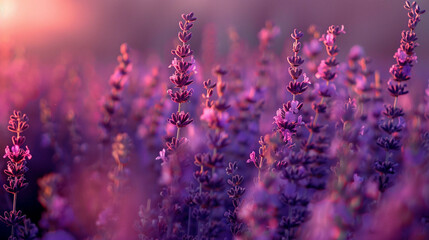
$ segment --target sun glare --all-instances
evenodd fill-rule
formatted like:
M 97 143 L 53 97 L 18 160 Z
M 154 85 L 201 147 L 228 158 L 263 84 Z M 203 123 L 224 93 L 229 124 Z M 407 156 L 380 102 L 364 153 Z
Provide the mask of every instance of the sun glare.
M 1 1 L 0 2 L 0 19 L 4 21 L 5 20 L 9 20 L 12 18 L 16 11 L 16 5 L 14 1 L 12 0 L 3 0 Z

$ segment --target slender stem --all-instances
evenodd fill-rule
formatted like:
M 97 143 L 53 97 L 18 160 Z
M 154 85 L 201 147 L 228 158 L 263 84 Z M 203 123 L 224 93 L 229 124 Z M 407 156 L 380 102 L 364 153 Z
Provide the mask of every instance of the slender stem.
M 199 187 L 199 191 L 201 195 L 202 192 L 202 183 L 200 182 Z M 200 171 L 202 175 L 204 169 L 202 164 L 201 166 L 201 170 Z
M 319 116 L 319 112 L 320 111 L 316 110 L 316 113 L 312 123 L 312 127 L 313 125 L 314 127 L 317 122 Z M 310 144 L 313 136 L 313 131 L 310 131 L 310 134 L 307 140 L 307 144 L 306 145 Z M 318 104 L 323 104 L 324 100 L 324 97 L 322 97 L 320 103 Z M 327 86 L 329 83 L 330 82 L 327 82 Z
M 17 197 L 17 193 L 14 193 L 13 196 L 13 210 L 11 211 L 16 212 L 16 207 Z
M 180 133 L 180 128 L 177 128 L 176 138 L 178 141 Z
M 261 170 L 263 162 L 263 160 L 261 157 L 258 169 L 258 183 L 262 182 L 261 181 L 260 179 L 261 175 Z
M 396 108 L 398 100 L 398 96 L 395 96 L 394 100 L 394 104 L 393 107 Z
M 375 97 L 379 97 L 380 95 L 380 91 L 379 93 L 380 87 L 380 73 L 377 71 L 376 70 L 374 74 L 375 84 Z
M 12 212 L 15 213 L 16 211 L 17 194 L 18 193 L 13 193 L 13 208 Z M 12 240 L 14 237 L 14 227 L 12 224 L 11 232 Z M 16 182 L 16 179 L 15 180 Z
M 217 92 L 219 97 L 219 101 L 223 96 L 223 92 L 221 91 L 222 87 L 222 83 L 223 83 L 222 79 L 222 75 L 220 74 L 218 74 L 217 79 Z
M 346 129 L 346 128 L 348 121 L 344 121 L 343 126 L 343 131 L 347 130 Z
M 389 156 L 390 158 L 389 154 L 390 156 L 389 151 L 386 151 L 386 155 L 385 162 L 387 163 L 389 160 Z
M 15 213 L 16 211 L 17 194 L 17 192 L 13 193 L 13 207 L 12 212 Z M 20 126 L 21 124 L 19 123 L 21 123 L 18 119 L 18 128 L 16 134 L 17 132 L 17 139 L 19 139 L 21 130 Z M 12 225 L 11 230 L 11 234 L 13 240 L 14 238 L 14 226 Z M 17 177 L 15 177 L 15 184 L 17 181 Z
M 181 103 L 178 103 L 178 111 L 176 112 L 180 112 L 181 110 Z
M 180 135 L 180 127 L 178 127 L 177 130 L 176 136 L 176 140 L 178 140 Z M 178 104 L 178 108 L 177 112 L 180 113 L 181 109 L 181 103 Z

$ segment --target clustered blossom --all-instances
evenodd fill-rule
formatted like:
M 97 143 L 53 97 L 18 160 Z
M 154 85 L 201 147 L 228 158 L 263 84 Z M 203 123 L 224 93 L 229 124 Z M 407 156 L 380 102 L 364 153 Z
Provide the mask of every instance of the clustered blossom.
M 324 102 L 326 98 L 330 98 L 336 96 L 336 86 L 332 82 L 337 76 L 336 69 L 339 63 L 336 59 L 337 54 L 338 56 L 339 49 L 336 43 L 337 36 L 341 34 L 345 34 L 344 26 L 339 26 L 331 25 L 325 34 L 318 40 L 324 43 L 328 57 L 324 60 L 322 60 L 317 69 L 316 77 L 324 80 L 326 83 L 319 83 L 315 84 L 315 91 L 320 95 L 321 99 L 319 103 L 313 103 L 313 108 L 316 114 L 311 123 L 307 124 L 310 134 L 307 141 L 307 145 L 310 144 L 314 133 L 318 133 L 322 126 L 317 124 L 318 117 L 320 113 L 325 113 L 327 106 Z M 315 147 L 310 145 L 309 147 Z
M 254 151 L 250 153 L 249 159 L 245 162 L 248 163 L 253 163 L 254 165 L 258 170 L 258 177 L 257 179 L 259 184 L 261 181 L 261 175 L 264 169 L 265 170 L 267 167 L 267 145 L 265 140 L 263 136 L 261 136 L 259 142 L 259 144 L 260 146 L 258 151 L 259 155 L 260 156 L 256 157 L 256 153 Z
M 193 93 L 192 89 L 187 89 L 189 85 L 193 82 L 193 75 L 195 71 L 195 67 L 193 57 L 193 52 L 188 44 L 193 34 L 189 31 L 193 26 L 193 22 L 197 20 L 192 12 L 188 14 L 182 14 L 182 19 L 185 20 L 178 23 L 181 30 L 178 34 L 178 38 L 182 44 L 173 49 L 171 53 L 176 56 L 169 67 L 172 67 L 175 71 L 170 77 L 170 81 L 175 85 L 175 89 L 168 90 L 168 94 L 171 96 L 171 100 L 179 105 L 177 113 L 173 113 L 169 121 L 169 122 L 177 127 L 177 134 L 176 139 L 171 140 L 174 142 L 179 136 L 180 129 L 186 127 L 193 121 L 190 117 L 189 113 L 186 113 L 180 110 L 181 104 L 188 101 Z
M 163 173 L 162 182 L 165 184 L 169 184 L 172 180 L 172 174 L 174 174 L 172 163 L 170 162 L 172 155 L 184 146 L 189 141 L 184 137 L 180 137 L 180 129 L 184 128 L 193 122 L 189 112 L 181 111 L 182 103 L 188 102 L 194 90 L 187 87 L 194 81 L 193 76 L 195 72 L 195 66 L 193 56 L 193 52 L 190 47 L 189 42 L 192 36 L 190 30 L 196 20 L 192 12 L 188 14 L 182 14 L 183 21 L 178 22 L 180 30 L 178 34 L 178 38 L 181 43 L 176 48 L 171 51 L 171 54 L 175 56 L 168 68 L 174 68 L 174 73 L 169 77 L 170 81 L 174 84 L 174 88 L 167 90 L 167 94 L 170 95 L 172 101 L 178 104 L 178 108 L 177 112 L 172 113 L 168 121 L 170 124 L 175 125 L 177 129 L 176 136 L 171 138 L 165 144 L 165 148 L 160 153 L 161 155 L 155 159 L 162 160 Z
M 129 148 L 129 139 L 123 128 L 125 122 L 122 118 L 124 113 L 125 104 L 122 98 L 122 94 L 130 76 L 132 68 L 130 57 L 130 49 L 127 43 L 123 43 L 120 47 L 120 54 L 117 58 L 118 64 L 110 77 L 109 84 L 111 88 L 110 92 L 104 101 L 103 110 L 103 118 L 101 122 L 104 131 L 102 137 L 103 148 L 102 151 L 106 153 L 110 150 L 111 155 L 116 164 L 110 163 L 106 169 L 106 174 L 110 180 L 107 189 L 111 197 L 107 204 L 98 214 L 97 228 L 107 236 L 113 235 L 117 219 L 111 216 L 119 213 L 119 208 L 116 203 L 121 196 L 129 171 L 124 165 L 128 162 Z M 103 221 L 104 217 L 109 220 Z
M 287 87 L 287 91 L 293 95 L 293 100 L 283 104 L 283 107 L 277 110 L 276 115 L 274 118 L 274 122 L 276 126 L 277 131 L 282 135 L 283 141 L 289 144 L 292 144 L 292 136 L 296 133 L 297 129 L 296 128 L 301 125 L 305 125 L 300 114 L 299 116 L 299 111 L 302 107 L 304 103 L 297 101 L 295 97 L 305 92 L 310 84 L 309 78 L 305 75 L 300 67 L 304 62 L 303 58 L 300 56 L 298 54 L 302 47 L 301 42 L 300 44 L 299 39 L 303 37 L 303 33 L 295 29 L 291 35 L 291 36 L 295 41 L 292 49 L 295 55 L 287 57 L 287 60 L 290 66 L 288 70 L 292 80 Z
M 174 73 L 168 79 L 174 84 L 174 88 L 167 90 L 167 94 L 170 95 L 172 101 L 178 104 L 178 108 L 176 112 L 172 113 L 168 121 L 177 128 L 176 137 L 170 137 L 165 144 L 165 148 L 160 151 L 156 160 L 161 160 L 161 171 L 160 184 L 163 186 L 160 194 L 163 200 L 159 204 L 158 216 L 154 215 L 149 215 L 150 211 L 150 204 L 145 211 L 142 207 L 141 212 L 147 212 L 147 216 L 141 216 L 141 221 L 138 228 L 149 230 L 141 232 L 141 238 L 171 239 L 180 236 L 184 237 L 189 236 L 192 214 L 191 208 L 195 205 L 203 205 L 206 207 L 210 205 L 211 199 L 207 194 L 200 194 L 198 198 L 188 200 L 188 228 L 186 234 L 172 229 L 178 222 L 183 210 L 180 205 L 182 200 L 178 194 L 182 187 L 180 179 L 182 177 L 180 173 L 184 168 L 185 164 L 181 155 L 182 150 L 189 140 L 184 137 L 180 137 L 180 130 L 186 127 L 193 122 L 190 113 L 181 110 L 182 104 L 190 100 L 193 93 L 193 89 L 188 89 L 189 85 L 194 82 L 195 66 L 193 56 L 193 52 L 190 47 L 189 42 L 192 36 L 190 30 L 196 20 L 192 12 L 188 14 L 182 14 L 183 21 L 179 21 L 179 27 L 181 31 L 178 34 L 178 38 L 181 43 L 174 49 L 170 52 L 175 56 L 169 67 L 174 69 Z M 195 218 L 201 222 L 200 218 L 205 220 L 208 212 L 204 209 L 195 213 Z M 202 156 L 204 164 L 214 165 L 217 157 L 213 158 Z M 198 209 L 194 208 L 195 212 Z
M 104 144 L 110 143 L 111 139 L 109 139 L 110 132 L 116 133 L 118 132 L 114 132 L 120 130 L 120 126 L 119 122 L 114 120 L 114 116 L 118 114 L 117 113 L 120 107 L 120 103 L 122 99 L 121 95 L 123 91 L 124 87 L 128 81 L 129 75 L 132 69 L 131 62 L 129 56 L 129 52 L 130 50 L 128 44 L 124 43 L 120 46 L 120 54 L 117 58 L 118 64 L 110 78 L 109 83 L 111 87 L 111 91 L 104 101 L 103 106 L 104 113 L 100 124 L 103 128 L 105 132 L 102 140 Z
M 311 36 L 312 34 L 312 38 L 309 42 L 305 42 L 303 48 L 303 52 L 306 57 L 307 57 L 306 66 L 308 70 L 308 72 L 314 75 L 317 71 L 318 64 L 317 63 L 317 58 L 322 51 L 322 46 L 319 40 L 320 36 L 320 33 L 316 30 L 316 26 L 312 25 L 308 28 L 308 32 Z
M 194 177 L 199 184 L 199 189 L 193 197 L 197 206 L 194 210 L 197 216 L 206 215 L 211 219 L 211 225 L 216 226 L 220 226 L 223 216 L 215 213 L 218 206 L 211 204 L 207 205 L 200 201 L 195 201 L 210 192 L 208 200 L 215 202 L 219 202 L 224 195 L 220 193 L 223 189 L 223 180 L 220 176 L 224 175 L 219 170 L 225 166 L 225 162 L 224 155 L 220 152 L 228 146 L 229 142 L 227 131 L 229 115 L 226 111 L 230 106 L 227 103 L 227 97 L 225 96 L 226 84 L 223 80 L 223 76 L 227 75 L 227 71 L 218 66 L 213 73 L 217 76 L 217 83 L 212 83 L 210 79 L 203 82 L 203 86 L 207 92 L 203 95 L 203 104 L 204 108 L 203 113 L 200 117 L 202 121 L 207 123 L 209 129 L 208 148 L 212 151 L 208 153 L 196 154 L 194 164 L 201 169 L 194 172 Z M 201 223 L 202 217 L 197 217 L 200 227 L 198 231 L 198 236 L 203 235 L 212 238 L 218 237 L 217 231 L 212 231 L 210 226 L 205 225 Z M 218 98 L 211 101 L 215 87 Z M 238 234 L 240 229 L 233 228 L 234 224 L 231 228 L 232 233 Z M 238 209 L 238 205 L 233 207 Z M 207 214 L 203 213 L 207 210 Z
M 270 21 L 267 21 L 264 28 L 261 29 L 258 34 L 258 37 L 260 41 L 260 48 L 262 49 L 266 49 L 270 44 L 280 33 L 281 32 L 279 27 L 275 25 Z
M 7 184 L 2 185 L 6 191 L 13 195 L 13 210 L 4 212 L 4 216 L 0 216 L 0 220 L 12 228 L 10 239 L 13 239 L 19 233 L 17 228 L 19 224 L 26 220 L 26 216 L 19 210 L 16 209 L 16 201 L 17 193 L 27 186 L 28 184 L 24 175 L 29 169 L 26 165 L 28 159 L 29 161 L 32 157 L 27 145 L 25 149 L 21 148 L 25 142 L 25 136 L 21 136 L 23 132 L 29 128 L 27 114 L 23 114 L 19 111 L 14 111 L 9 120 L 8 130 L 17 134 L 12 139 L 13 147 L 6 146 L 5 153 L 3 157 L 8 159 L 6 168 L 4 172 L 7 176 Z
M 230 199 L 232 199 L 233 206 L 233 210 L 227 210 L 224 214 L 228 221 L 230 225 L 230 229 L 231 233 L 235 236 L 239 236 L 244 230 L 244 224 L 239 217 L 239 213 L 242 201 L 241 199 L 243 196 L 246 190 L 242 185 L 244 181 L 244 177 L 238 174 L 237 175 L 238 166 L 236 161 L 229 163 L 228 167 L 226 168 L 226 172 L 230 177 L 227 182 L 230 187 L 227 193 Z
M 381 136 L 377 139 L 377 145 L 385 150 L 386 154 L 385 159 L 380 159 L 375 161 L 374 166 L 375 170 L 379 173 L 378 179 L 379 189 L 382 193 L 392 184 L 390 175 L 397 173 L 395 169 L 398 165 L 394 160 L 393 151 L 399 150 L 402 146 L 400 134 L 407 125 L 403 117 L 404 115 L 402 108 L 397 105 L 399 97 L 408 93 L 406 82 L 410 80 L 411 71 L 413 64 L 417 61 L 417 57 L 414 51 L 419 44 L 416 42 L 417 38 L 415 31 L 416 26 L 420 20 L 420 16 L 426 11 L 421 9 L 417 3 L 406 1 L 404 7 L 408 12 L 408 30 L 404 30 L 401 35 L 400 46 L 397 51 L 393 56 L 396 61 L 389 70 L 391 77 L 388 82 L 388 90 L 391 96 L 394 97 L 394 105 L 385 105 L 385 110 L 383 113 L 385 117 L 379 122 L 379 128 L 384 131 L 387 135 Z

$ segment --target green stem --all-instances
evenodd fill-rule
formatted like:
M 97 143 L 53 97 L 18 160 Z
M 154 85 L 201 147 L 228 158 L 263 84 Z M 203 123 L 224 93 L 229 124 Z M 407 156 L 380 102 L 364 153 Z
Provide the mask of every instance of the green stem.
M 199 189 L 200 195 L 202 192 L 202 184 L 200 181 Z M 203 172 L 203 168 L 204 170 L 203 165 L 201 165 L 201 170 L 200 171 L 202 175 Z
M 16 211 L 17 194 L 18 193 L 13 193 L 13 208 L 12 212 L 15 213 Z M 13 240 L 14 237 L 14 226 L 12 224 L 11 234 Z M 15 180 L 16 182 L 16 179 Z
M 398 96 L 395 96 L 394 100 L 394 104 L 393 107 L 396 108 L 398 100 Z
M 176 136 L 176 140 L 178 140 L 180 135 L 180 127 L 178 127 L 177 130 Z M 181 103 L 178 104 L 178 108 L 177 112 L 180 113 L 181 109 Z
M 312 126 L 316 126 L 315 125 L 317 122 L 319 115 L 319 111 L 316 111 L 315 118 L 313 119 Z M 307 144 L 306 145 L 310 144 L 313 136 L 313 131 L 310 131 L 310 134 L 307 140 Z M 323 104 L 324 100 L 324 97 L 322 97 L 320 103 L 318 104 Z M 327 83 L 329 83 L 328 81 Z
M 261 157 L 258 169 L 258 183 L 262 182 L 261 181 L 260 179 L 261 175 L 261 170 L 263 162 L 263 160 Z

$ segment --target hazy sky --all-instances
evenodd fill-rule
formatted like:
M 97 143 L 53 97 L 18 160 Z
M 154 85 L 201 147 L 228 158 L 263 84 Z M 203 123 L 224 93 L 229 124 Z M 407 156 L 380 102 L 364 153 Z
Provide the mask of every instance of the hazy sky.
M 198 19 L 194 30 L 194 49 L 198 50 L 203 29 L 210 23 L 214 23 L 218 35 L 216 40 L 218 49 L 226 52 L 228 45 L 227 28 L 232 27 L 253 46 L 257 45 L 257 32 L 263 27 L 266 20 L 271 20 L 281 27 L 282 34 L 273 47 L 279 51 L 283 48 L 285 40 L 294 28 L 306 30 L 310 24 L 316 24 L 319 30 L 324 31 L 331 24 L 344 25 L 347 33 L 338 44 L 344 49 L 348 49 L 355 44 L 362 44 L 369 55 L 376 57 L 383 56 L 389 59 L 398 46 L 401 31 L 406 28 L 407 12 L 402 6 L 404 1 L 398 0 L 233 0 L 115 0 L 0 0 L 0 41 L 8 42 L 49 55 L 66 49 L 91 51 L 101 58 L 116 53 L 120 43 L 127 42 L 141 53 L 155 52 L 163 56 L 168 53 L 172 41 L 176 36 L 181 13 L 194 11 Z M 420 40 L 429 42 L 429 16 L 425 14 L 417 30 Z M 420 58 L 424 60 L 429 56 L 429 44 L 423 44 L 417 51 Z M 429 8 L 429 1 L 418 1 L 424 10 Z

